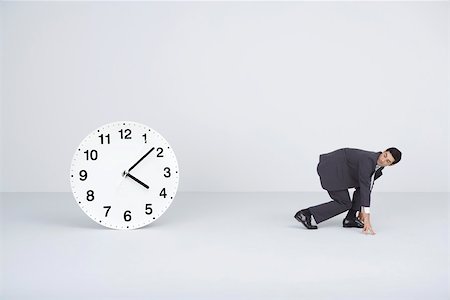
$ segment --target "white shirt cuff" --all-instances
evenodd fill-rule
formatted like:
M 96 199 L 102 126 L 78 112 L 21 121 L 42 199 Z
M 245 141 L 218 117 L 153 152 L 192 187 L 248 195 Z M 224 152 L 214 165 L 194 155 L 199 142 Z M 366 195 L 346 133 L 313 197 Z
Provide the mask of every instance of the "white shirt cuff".
M 361 208 L 364 213 L 370 213 L 370 207 L 366 207 L 362 206 Z

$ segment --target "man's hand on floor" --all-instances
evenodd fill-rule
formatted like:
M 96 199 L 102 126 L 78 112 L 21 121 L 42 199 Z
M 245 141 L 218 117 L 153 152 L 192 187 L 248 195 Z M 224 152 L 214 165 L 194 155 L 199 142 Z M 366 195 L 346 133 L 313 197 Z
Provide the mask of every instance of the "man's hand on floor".
M 370 214 L 365 213 L 363 212 L 359 212 L 358 217 L 364 224 L 364 227 L 362 233 L 367 234 L 375 235 L 376 234 L 372 228 L 370 220 Z

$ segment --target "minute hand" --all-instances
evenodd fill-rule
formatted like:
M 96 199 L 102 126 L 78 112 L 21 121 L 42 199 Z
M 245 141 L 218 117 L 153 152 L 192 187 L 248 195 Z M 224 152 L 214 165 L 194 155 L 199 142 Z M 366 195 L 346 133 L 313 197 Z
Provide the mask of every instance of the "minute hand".
M 152 148 L 142 157 L 131 167 L 130 168 L 128 171 L 129 172 L 144 159 L 149 154 L 154 150 L 154 147 Z

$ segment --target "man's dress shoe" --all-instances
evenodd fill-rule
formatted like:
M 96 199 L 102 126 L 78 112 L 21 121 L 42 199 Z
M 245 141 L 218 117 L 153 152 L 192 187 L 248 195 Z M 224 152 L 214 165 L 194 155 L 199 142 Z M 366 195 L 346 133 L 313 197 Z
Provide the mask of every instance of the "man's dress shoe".
M 349 228 L 353 227 L 358 228 L 364 228 L 364 223 L 358 219 L 351 220 L 349 219 L 344 219 L 343 222 L 343 227 Z
M 305 210 L 300 210 L 294 216 L 296 220 L 300 222 L 308 229 L 317 229 L 318 227 L 314 225 L 311 224 L 311 214 L 306 213 Z

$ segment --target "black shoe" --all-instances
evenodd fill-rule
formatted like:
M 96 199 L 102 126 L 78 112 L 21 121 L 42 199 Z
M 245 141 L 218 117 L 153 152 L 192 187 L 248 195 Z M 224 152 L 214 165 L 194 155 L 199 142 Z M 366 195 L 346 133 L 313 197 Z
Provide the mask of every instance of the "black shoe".
M 314 225 L 311 224 L 311 214 L 306 210 L 300 210 L 294 216 L 296 220 L 300 222 L 308 229 L 317 229 L 318 227 Z
M 354 220 L 348 219 L 344 219 L 343 222 L 343 227 L 348 228 L 354 227 L 357 228 L 364 228 L 364 223 L 358 219 L 352 219 Z

